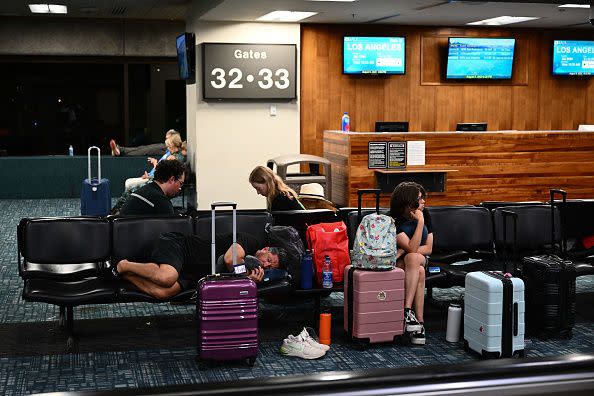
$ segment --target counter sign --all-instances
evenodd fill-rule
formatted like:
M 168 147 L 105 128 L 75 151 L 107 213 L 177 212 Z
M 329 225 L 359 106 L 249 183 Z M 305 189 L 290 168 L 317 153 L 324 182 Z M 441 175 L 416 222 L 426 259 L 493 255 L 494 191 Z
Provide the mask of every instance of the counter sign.
M 203 100 L 221 100 L 268 99 L 291 100 L 296 98 L 296 44 L 239 44 L 217 43 L 203 43 L 202 61 Z

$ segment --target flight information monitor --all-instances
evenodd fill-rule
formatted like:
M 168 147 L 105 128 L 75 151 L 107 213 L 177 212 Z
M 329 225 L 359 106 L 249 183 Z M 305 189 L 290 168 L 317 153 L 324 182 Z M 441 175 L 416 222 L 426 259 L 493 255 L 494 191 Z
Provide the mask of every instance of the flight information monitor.
M 343 39 L 343 74 L 370 74 L 374 75 L 383 74 L 405 74 L 405 37 L 375 37 L 353 36 L 345 36 Z
M 462 38 L 450 37 L 449 40 L 447 66 L 446 79 L 511 79 L 513 64 L 515 43 L 515 39 L 511 38 Z
M 594 75 L 594 41 L 581 41 L 559 40 L 554 40 L 553 45 L 553 75 L 580 76 L 589 76 Z

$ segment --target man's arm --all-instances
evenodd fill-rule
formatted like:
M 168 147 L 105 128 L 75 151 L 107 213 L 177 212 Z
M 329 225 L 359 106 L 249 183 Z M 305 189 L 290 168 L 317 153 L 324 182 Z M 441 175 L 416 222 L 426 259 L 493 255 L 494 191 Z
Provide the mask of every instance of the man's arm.
M 233 263 L 233 245 L 229 247 L 229 248 L 224 255 L 224 259 L 225 265 L 226 265 L 230 272 L 234 272 Z M 242 246 L 238 243 L 236 243 L 236 254 L 237 258 L 236 263 L 240 263 L 243 262 L 246 255 L 245 251 Z

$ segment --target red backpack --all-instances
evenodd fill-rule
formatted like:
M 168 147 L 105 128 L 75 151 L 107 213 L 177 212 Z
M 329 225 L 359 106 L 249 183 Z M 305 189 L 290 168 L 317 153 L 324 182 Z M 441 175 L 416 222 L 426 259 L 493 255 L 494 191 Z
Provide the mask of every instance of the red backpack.
M 315 224 L 308 227 L 306 234 L 308 246 L 312 253 L 316 274 L 316 279 L 319 285 L 322 279 L 322 269 L 324 256 L 328 255 L 331 259 L 333 276 L 333 283 L 339 283 L 343 282 L 344 269 L 350 262 L 347 231 L 345 223 L 341 221 L 342 222 L 324 223 Z

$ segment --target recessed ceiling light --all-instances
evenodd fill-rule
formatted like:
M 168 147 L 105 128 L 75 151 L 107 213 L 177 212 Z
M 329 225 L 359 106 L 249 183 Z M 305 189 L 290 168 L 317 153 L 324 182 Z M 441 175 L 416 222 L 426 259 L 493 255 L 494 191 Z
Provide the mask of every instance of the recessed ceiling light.
M 30 4 L 28 5 L 32 13 L 46 13 L 63 14 L 67 14 L 67 6 L 63 5 L 51 4 Z
M 319 2 L 354 2 L 358 0 L 308 0 L 306 1 Z
M 486 25 L 495 26 L 504 25 L 522 22 L 538 19 L 541 17 L 523 17 L 503 16 L 499 16 L 501 17 L 492 18 L 474 22 L 468 23 L 466 25 Z
M 317 12 L 311 12 L 289 11 L 273 11 L 258 18 L 255 20 L 262 21 L 287 22 L 294 22 L 302 20 L 310 17 L 317 14 Z
M 562 4 L 564 5 L 559 5 L 558 8 L 590 8 L 590 5 L 588 4 Z
M 30 11 L 33 13 L 47 13 L 51 12 L 49 10 L 48 4 L 29 4 Z
M 50 13 L 61 14 L 67 14 L 67 6 L 65 5 L 63 5 L 49 4 L 49 7 Z

